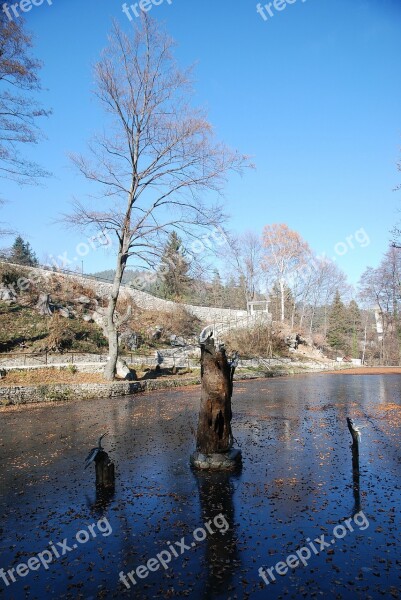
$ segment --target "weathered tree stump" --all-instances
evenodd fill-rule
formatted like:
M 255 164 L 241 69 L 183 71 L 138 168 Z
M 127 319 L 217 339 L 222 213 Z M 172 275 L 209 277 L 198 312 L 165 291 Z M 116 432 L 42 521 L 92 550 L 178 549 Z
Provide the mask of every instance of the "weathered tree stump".
M 96 482 L 96 486 L 100 488 L 114 488 L 115 482 L 115 470 L 114 463 L 111 462 L 107 453 L 103 450 L 100 450 L 96 456 L 95 460 Z
M 361 434 L 359 430 L 355 425 L 353 421 L 353 420 L 348 417 L 347 418 L 347 424 L 353 440 L 352 447 L 353 454 L 357 457 L 359 462 L 359 445 Z
M 201 402 L 197 434 L 197 450 L 191 457 L 191 463 L 195 468 L 216 470 L 223 469 L 233 469 L 241 463 L 241 451 L 233 448 L 233 436 L 231 426 L 232 415 L 231 400 L 233 389 L 233 377 L 236 363 L 230 364 L 227 359 L 224 347 L 216 349 L 213 338 L 209 337 L 201 345 L 201 379 L 202 383 Z
M 360 512 L 361 508 L 360 481 L 359 454 L 359 445 L 361 437 L 361 433 L 359 428 L 355 425 L 352 419 L 347 418 L 347 424 L 353 440 L 351 447 L 352 453 L 353 482 L 354 509 L 353 510 L 352 516 Z
M 44 293 L 40 293 L 40 294 L 36 307 L 40 315 L 45 316 L 50 316 L 52 315 L 52 311 L 50 307 L 50 305 L 51 299 L 50 294 Z

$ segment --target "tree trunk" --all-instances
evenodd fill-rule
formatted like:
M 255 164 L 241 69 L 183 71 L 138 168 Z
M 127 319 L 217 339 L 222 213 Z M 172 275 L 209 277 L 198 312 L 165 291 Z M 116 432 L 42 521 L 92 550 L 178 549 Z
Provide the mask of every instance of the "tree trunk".
M 281 306 L 281 321 L 284 322 L 285 318 L 285 295 L 284 280 L 282 277 L 280 280 L 280 286 Z
M 231 449 L 233 441 L 231 426 L 232 412 L 231 408 L 232 386 L 232 370 L 227 360 L 225 349 L 216 350 L 213 338 L 209 338 L 201 347 L 201 376 L 202 380 L 201 403 L 197 436 L 197 450 L 203 454 L 222 453 L 227 452 Z
M 115 484 L 115 472 L 114 463 L 111 462 L 107 453 L 103 450 L 98 453 L 95 459 L 96 477 L 96 486 L 104 488 L 113 488 Z
M 116 320 L 116 308 L 120 290 L 121 283 L 125 268 L 127 257 L 127 255 L 123 253 L 122 244 L 120 245 L 118 256 L 116 272 L 114 278 L 113 285 L 106 312 L 106 330 L 109 344 L 108 353 L 109 357 L 104 372 L 105 380 L 112 381 L 116 374 L 116 369 L 118 357 L 118 326 Z

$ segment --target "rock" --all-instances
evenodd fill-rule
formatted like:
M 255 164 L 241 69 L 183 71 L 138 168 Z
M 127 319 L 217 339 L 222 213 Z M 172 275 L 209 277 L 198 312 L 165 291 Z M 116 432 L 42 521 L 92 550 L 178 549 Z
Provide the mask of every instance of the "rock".
M 241 450 L 232 448 L 229 452 L 223 453 L 215 453 L 206 455 L 196 451 L 191 455 L 190 462 L 193 467 L 203 470 L 233 470 L 241 466 L 242 458 Z
M 170 336 L 170 344 L 175 347 L 184 347 L 187 345 L 185 340 L 181 337 L 177 336 L 173 334 L 173 335 Z
M 163 327 L 156 327 L 151 336 L 153 340 L 159 340 L 161 337 L 164 330 Z
M 6 286 L 3 286 L 5 287 L 0 288 L 0 300 L 10 304 L 15 302 L 17 298 L 17 295 L 14 290 Z
M 0 379 L 4 378 L 6 376 L 7 372 L 5 369 L 0 369 Z
M 60 307 L 58 313 L 59 311 L 60 316 L 64 317 L 65 318 L 70 318 L 73 316 L 70 310 L 66 307 Z
M 120 378 L 131 381 L 136 379 L 136 375 L 135 371 L 131 371 L 128 366 L 126 362 L 121 359 L 117 359 L 116 371 L 116 375 Z
M 164 359 L 160 352 L 156 350 L 155 353 L 155 367 L 160 369 L 160 365 L 163 363 Z
M 139 337 L 136 333 L 131 330 L 127 330 L 121 334 L 119 339 L 121 344 L 123 344 L 130 350 L 135 350 L 138 348 L 139 342 Z
M 77 303 L 86 305 L 91 304 L 92 300 L 88 297 L 84 295 L 78 296 L 75 300 Z
M 92 315 L 86 314 L 84 315 L 82 316 L 84 317 L 82 317 L 84 321 L 90 323 L 88 322 L 93 322 L 93 320 L 91 316 Z

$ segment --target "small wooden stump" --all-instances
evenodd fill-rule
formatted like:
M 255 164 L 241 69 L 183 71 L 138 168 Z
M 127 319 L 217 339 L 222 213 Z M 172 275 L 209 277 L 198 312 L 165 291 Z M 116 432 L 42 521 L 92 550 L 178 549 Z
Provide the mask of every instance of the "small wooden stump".
M 351 446 L 352 454 L 353 480 L 353 485 L 354 507 L 352 516 L 360 512 L 361 508 L 360 481 L 359 449 L 360 438 L 360 434 L 359 430 L 355 426 L 353 420 L 347 417 L 347 424 L 352 437 L 353 442 Z
M 197 451 L 191 455 L 191 464 L 196 468 L 204 470 L 219 470 L 234 469 L 241 464 L 241 451 L 233 448 L 233 436 L 231 426 L 232 415 L 231 400 L 233 389 L 233 378 L 235 367 L 229 364 L 223 345 L 217 350 L 212 337 L 208 337 L 201 345 L 201 378 L 202 382 L 201 401 L 197 434 Z
M 115 482 L 115 470 L 114 463 L 111 462 L 108 455 L 105 451 L 101 450 L 98 453 L 95 459 L 96 482 L 96 486 L 100 488 L 114 488 Z
M 359 455 L 359 448 L 360 434 L 359 430 L 355 427 L 353 420 L 348 417 L 347 418 L 347 424 L 353 440 L 352 447 L 353 451 Z

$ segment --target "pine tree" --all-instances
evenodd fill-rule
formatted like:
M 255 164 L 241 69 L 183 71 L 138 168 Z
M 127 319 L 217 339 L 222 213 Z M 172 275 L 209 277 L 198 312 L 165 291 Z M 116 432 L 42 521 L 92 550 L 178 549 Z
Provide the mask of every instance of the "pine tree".
M 26 266 L 37 266 L 38 262 L 37 258 L 35 254 L 31 248 L 29 242 L 24 242 L 21 236 L 17 236 L 11 249 L 10 258 L 10 262 L 20 264 Z
M 339 291 L 337 290 L 332 304 L 330 308 L 328 323 L 327 340 L 329 344 L 333 349 L 340 350 L 347 354 L 349 351 L 348 335 L 349 329 L 347 309 L 341 299 Z
M 361 313 L 357 303 L 352 299 L 348 307 L 348 314 L 349 334 L 351 339 L 352 357 L 355 358 L 359 358 L 359 347 L 358 340 L 362 325 L 361 324 Z
M 223 307 L 225 291 L 222 282 L 219 271 L 215 268 L 213 279 L 211 285 L 211 292 L 212 306 L 219 307 Z
M 163 280 L 161 286 L 161 291 L 164 298 L 171 299 L 181 299 L 187 295 L 191 287 L 191 278 L 189 277 L 190 263 L 185 257 L 185 252 L 182 246 L 182 241 L 174 230 L 169 236 L 163 252 L 161 263 L 162 264 Z

